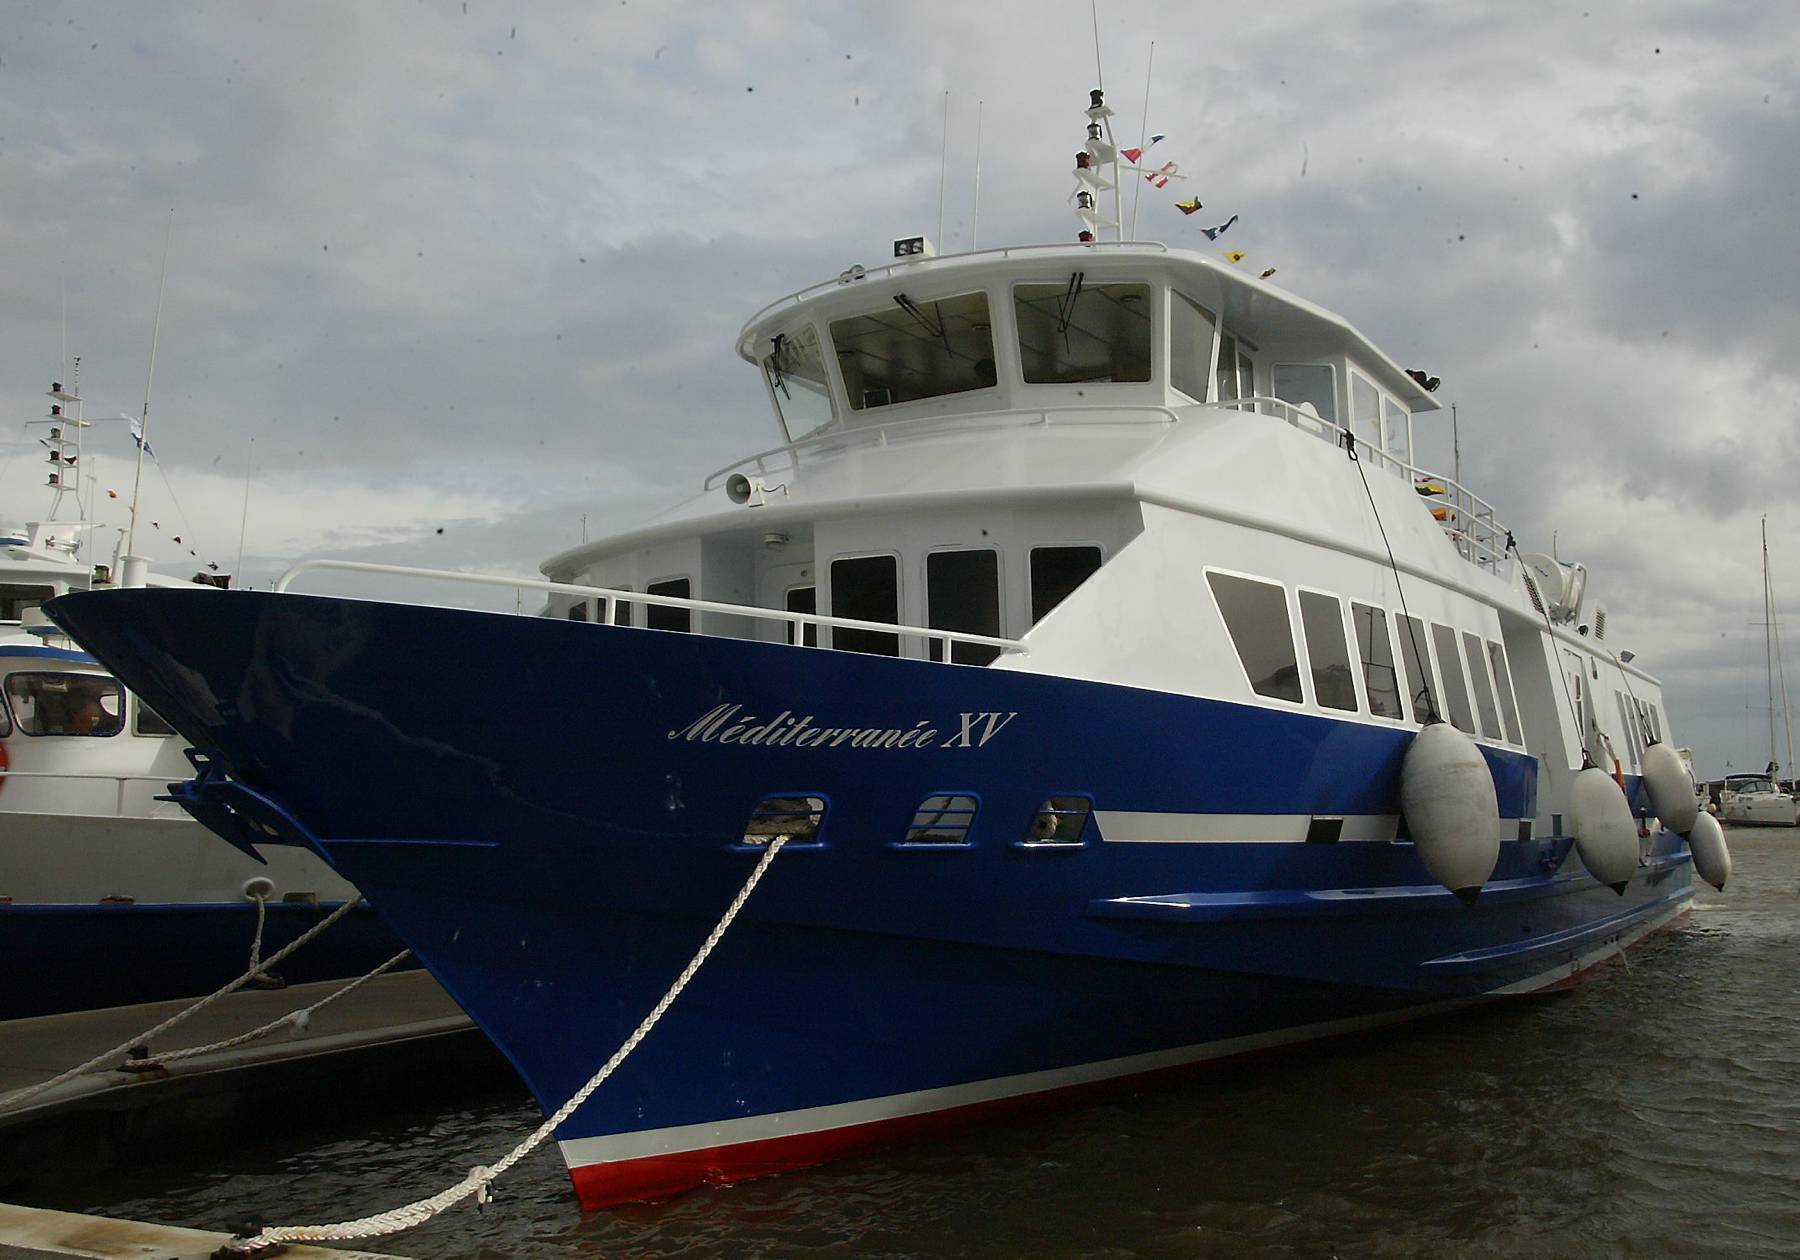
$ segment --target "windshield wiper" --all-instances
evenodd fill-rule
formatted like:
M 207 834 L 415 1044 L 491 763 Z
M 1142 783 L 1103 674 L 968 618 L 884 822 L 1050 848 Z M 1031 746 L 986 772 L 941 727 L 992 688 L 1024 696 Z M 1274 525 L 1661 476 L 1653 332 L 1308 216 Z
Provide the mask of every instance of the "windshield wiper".
M 1068 333 L 1076 303 L 1083 292 L 1085 273 L 1079 271 L 1072 273 L 1067 290 L 1058 303 L 1057 311 L 1058 317 L 1056 332 L 1065 338 L 1065 351 L 1070 350 Z
M 905 294 L 895 294 L 894 301 L 919 324 L 929 337 L 942 341 L 947 354 L 954 354 L 947 333 L 947 327 L 942 317 L 940 304 L 934 304 L 933 312 L 936 321 Z

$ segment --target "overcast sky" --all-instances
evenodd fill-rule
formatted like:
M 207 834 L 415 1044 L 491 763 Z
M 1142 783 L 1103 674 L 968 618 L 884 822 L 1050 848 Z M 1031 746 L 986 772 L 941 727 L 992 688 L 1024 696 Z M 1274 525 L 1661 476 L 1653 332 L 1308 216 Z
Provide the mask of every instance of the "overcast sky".
M 1068 170 L 1095 70 L 1089 7 L 1084 3 L 627 3 L 55 4 L 0 2 L 0 377 L 14 419 L 1 426 L 0 516 L 15 524 L 45 514 L 39 449 L 11 446 L 62 365 L 63 308 L 90 418 L 141 410 L 165 231 L 170 268 L 151 408 L 146 550 L 162 568 L 236 562 L 247 481 L 244 577 L 259 584 L 313 554 L 528 573 L 549 553 L 686 497 L 709 470 L 778 439 L 755 373 L 730 350 L 741 322 L 766 300 L 886 255 L 892 237 L 937 230 L 943 92 L 953 92 L 945 252 L 969 248 L 976 100 L 984 101 L 981 242 L 991 245 L 1069 240 Z M 1112 3 L 1099 16 L 1106 81 L 1123 136 L 1136 135 L 1150 39 L 1157 41 L 1149 120 L 1209 211 L 1185 220 L 1168 193 L 1144 195 L 1139 235 L 1224 252 L 1346 316 L 1402 362 L 1438 373 L 1460 416 L 1463 472 L 1527 546 L 1586 561 L 1619 640 L 1665 679 L 1676 741 L 1696 746 L 1703 772 L 1760 767 L 1766 755 L 1758 517 L 1767 512 L 1780 610 L 1800 613 L 1800 4 L 1666 3 Z M 115 424 L 97 428 L 89 459 L 117 524 L 130 488 L 129 436 Z M 1420 422 L 1427 457 L 1449 465 L 1449 413 Z M 1237 213 L 1232 235 L 1209 247 L 1196 229 Z M 1800 700 L 1800 619 L 1789 625 Z

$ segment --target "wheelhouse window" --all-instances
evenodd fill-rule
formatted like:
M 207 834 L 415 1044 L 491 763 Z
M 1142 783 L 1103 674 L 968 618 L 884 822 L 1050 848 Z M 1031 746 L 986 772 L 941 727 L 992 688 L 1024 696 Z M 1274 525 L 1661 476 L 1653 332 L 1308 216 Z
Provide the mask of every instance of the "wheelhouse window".
M 1431 668 L 1426 633 L 1421 619 L 1400 615 L 1397 623 L 1407 681 L 1407 695 L 1416 723 L 1423 724 L 1434 715 L 1441 716 L 1442 710 Z
M 830 390 L 817 331 L 810 324 L 775 335 L 771 340 L 771 348 L 761 361 L 788 441 L 796 441 L 830 423 L 833 418 Z
M 1382 450 L 1381 396 L 1373 383 L 1354 370 L 1350 374 L 1352 413 L 1352 430 L 1359 441 L 1363 443 L 1366 449 Z
M 1295 406 L 1310 403 L 1321 418 L 1334 423 L 1337 419 L 1333 369 L 1330 365 L 1316 364 L 1276 364 L 1273 369 L 1273 392 L 1275 396 Z
M 1404 406 L 1391 398 L 1384 398 L 1383 405 L 1385 449 L 1390 456 L 1404 463 L 1411 464 L 1410 425 L 1410 414 Z
M 1258 694 L 1297 703 L 1303 700 L 1298 664 L 1284 588 L 1276 584 L 1210 571 L 1206 578 L 1253 690 Z
M 1489 640 L 1486 645 L 1493 671 L 1508 741 L 1515 744 L 1523 744 L 1522 732 L 1510 676 L 1508 661 L 1503 646 L 1499 643 Z
M 1170 377 L 1172 386 L 1197 402 L 1209 401 L 1208 386 L 1213 363 L 1216 321 L 1211 312 L 1178 290 L 1171 293 L 1170 318 L 1170 338 L 1171 342 Z
M 1503 734 L 1495 699 L 1488 673 L 1488 666 L 1482 647 L 1482 640 L 1473 634 L 1464 631 L 1462 640 L 1466 653 L 1470 676 L 1474 687 L 1476 708 L 1483 735 L 1494 740 L 1503 739 Z
M 1304 590 L 1299 593 L 1299 603 L 1315 696 L 1320 706 L 1355 712 L 1359 708 L 1344 629 L 1341 603 L 1336 597 Z
M 1088 283 L 1083 272 L 1075 272 L 1063 283 L 1017 285 L 1013 291 L 1024 381 L 1036 384 L 1065 384 L 1091 382 L 1148 382 L 1151 378 L 1151 287 L 1141 283 Z
M 586 622 L 589 618 L 589 610 L 587 600 L 578 600 L 570 605 L 566 611 L 567 619 L 580 622 Z
M 1248 354 L 1243 353 L 1241 341 L 1238 359 L 1238 368 L 1240 396 L 1247 398 L 1254 397 L 1256 393 L 1253 363 Z
M 1031 621 L 1034 626 L 1102 566 L 1101 547 L 1090 545 L 1035 547 L 1030 552 Z
M 80 673 L 19 672 L 6 677 L 5 695 L 19 730 L 30 736 L 115 736 L 122 730 L 124 717 L 122 690 L 116 680 L 104 675 Z
M 895 295 L 890 306 L 868 314 L 834 321 L 829 328 L 852 411 L 857 411 L 993 387 L 997 381 L 987 294 L 979 292 L 917 302 L 904 294 Z
M 1001 630 L 999 563 L 997 551 L 990 549 L 933 551 L 926 556 L 928 623 L 931 628 L 999 637 Z M 998 656 L 999 648 L 975 644 L 952 643 L 950 660 L 954 663 L 986 665 Z M 932 661 L 943 660 L 943 644 L 934 638 L 929 644 Z
M 1431 629 L 1449 711 L 1448 715 L 1453 725 L 1471 735 L 1477 732 L 1460 661 L 1455 631 L 1446 626 L 1433 622 Z
M 1404 718 L 1405 712 L 1402 702 L 1387 614 L 1383 609 L 1352 601 L 1351 614 L 1357 639 L 1365 685 L 1371 712 L 1378 717 Z
M 0 621 L 11 622 L 21 621 L 24 612 L 54 597 L 56 590 L 48 585 L 9 583 L 0 583 Z
M 692 609 L 651 604 L 646 604 L 646 628 L 680 632 L 690 632 L 692 627 Z M 691 598 L 691 581 L 686 576 L 647 584 L 646 593 L 650 595 L 680 598 Z
M 1236 339 L 1228 333 L 1221 332 L 1219 353 L 1217 358 L 1216 375 L 1217 398 L 1222 401 L 1233 400 L 1246 395 L 1248 391 L 1241 388 L 1238 378 L 1238 352 Z
M 833 616 L 892 624 L 899 622 L 899 571 L 897 558 L 889 554 L 833 560 L 830 573 L 831 609 Z M 899 656 L 899 636 L 894 633 L 838 627 L 833 627 L 832 646 L 843 650 L 891 656 Z
M 632 602 L 618 599 L 614 599 L 612 606 L 612 623 L 617 626 L 632 626 L 634 621 L 633 612 L 634 606 Z M 620 587 L 616 589 L 630 591 L 631 587 Z

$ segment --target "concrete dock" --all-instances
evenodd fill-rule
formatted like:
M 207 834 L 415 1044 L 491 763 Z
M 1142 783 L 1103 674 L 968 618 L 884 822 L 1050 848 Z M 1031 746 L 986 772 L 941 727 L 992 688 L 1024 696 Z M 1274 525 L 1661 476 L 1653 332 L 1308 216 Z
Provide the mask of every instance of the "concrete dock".
M 205 1260 L 230 1239 L 229 1235 L 137 1222 L 0 1204 L 0 1260 L 40 1260 L 51 1257 L 83 1257 L 89 1260 Z M 296 1244 L 280 1253 L 288 1260 L 398 1260 L 372 1252 L 329 1249 Z
M 174 1061 L 148 1073 L 120 1071 L 111 1063 L 0 1112 L 0 1194 L 13 1195 L 29 1188 L 76 1184 L 102 1170 L 186 1146 L 222 1152 L 234 1141 L 260 1140 L 356 1115 L 417 1101 L 437 1101 L 520 1087 L 508 1064 L 438 985 L 422 970 L 380 976 L 315 1014 L 298 1036 L 283 1028 L 255 1042 Z M 0 1096 L 47 1079 L 158 1024 L 190 1003 L 175 1001 L 0 1022 Z M 328 982 L 273 991 L 238 991 L 196 1015 L 148 1047 L 152 1055 L 228 1039 L 321 999 L 341 984 Z

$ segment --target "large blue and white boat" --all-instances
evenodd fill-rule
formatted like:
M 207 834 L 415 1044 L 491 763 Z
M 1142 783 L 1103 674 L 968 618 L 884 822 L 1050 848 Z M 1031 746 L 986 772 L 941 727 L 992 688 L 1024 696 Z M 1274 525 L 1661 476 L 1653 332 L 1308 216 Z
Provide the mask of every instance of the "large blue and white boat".
M 686 962 L 777 834 L 787 840 L 718 950 L 648 1038 L 557 1133 L 581 1201 L 593 1207 L 762 1174 L 1114 1084 L 1310 1038 L 1347 1035 L 1485 999 L 1564 986 L 1688 909 L 1697 861 L 1721 880 L 1722 847 L 1666 777 L 1668 726 L 1657 681 L 1629 657 L 1578 567 L 1518 551 L 1484 500 L 1413 462 L 1413 427 L 1437 406 L 1430 389 L 1340 317 L 1209 256 L 1137 242 L 1089 242 L 934 257 L 918 245 L 771 304 L 747 323 L 736 348 L 761 373 L 783 440 L 719 470 L 670 514 L 546 561 L 546 614 L 534 617 L 268 591 L 201 600 L 152 589 L 67 596 L 48 610 L 199 749 L 190 808 L 239 839 L 306 844 L 354 881 L 553 1110 L 622 1042 Z

